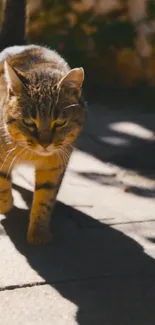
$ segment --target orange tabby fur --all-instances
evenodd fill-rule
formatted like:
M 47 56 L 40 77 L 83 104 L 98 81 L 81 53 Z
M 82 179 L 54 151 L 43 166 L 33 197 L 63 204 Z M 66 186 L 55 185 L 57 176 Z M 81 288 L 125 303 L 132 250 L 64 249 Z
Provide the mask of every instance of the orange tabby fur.
M 16 46 L 5 49 L 0 55 L 0 165 L 0 213 L 6 213 L 12 208 L 13 202 L 11 190 L 11 172 L 15 165 L 22 163 L 33 164 L 35 167 L 35 188 L 27 237 L 28 242 L 32 244 L 38 244 L 46 242 L 50 240 L 50 232 L 49 228 L 50 218 L 56 199 L 56 196 L 74 144 L 83 126 L 85 114 L 84 105 L 81 95 L 81 90 L 84 77 L 84 73 L 82 68 L 70 69 L 67 63 L 56 52 L 43 47 L 32 45 L 27 46 Z

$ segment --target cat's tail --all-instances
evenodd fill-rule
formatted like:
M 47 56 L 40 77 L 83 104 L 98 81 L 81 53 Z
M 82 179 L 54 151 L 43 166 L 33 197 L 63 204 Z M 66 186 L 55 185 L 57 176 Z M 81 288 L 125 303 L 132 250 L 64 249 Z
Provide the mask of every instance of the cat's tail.
M 4 5 L 3 15 L 2 26 L 0 33 L 0 51 L 1 51 L 7 47 L 15 45 L 22 45 L 26 44 L 26 0 L 5 0 Z

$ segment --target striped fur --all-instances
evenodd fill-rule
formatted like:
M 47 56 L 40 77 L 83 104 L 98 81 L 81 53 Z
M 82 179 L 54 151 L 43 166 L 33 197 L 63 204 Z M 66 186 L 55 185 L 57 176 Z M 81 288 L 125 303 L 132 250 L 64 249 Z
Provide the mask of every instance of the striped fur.
M 83 126 L 85 116 L 84 103 L 81 95 L 81 91 L 84 75 L 82 68 L 73 69 L 71 70 L 65 60 L 55 52 L 46 48 L 34 45 L 28 45 L 26 46 L 14 46 L 6 49 L 0 53 L 0 149 L 0 213 L 7 213 L 11 208 L 13 203 L 11 191 L 11 172 L 15 165 L 23 162 L 35 165 L 35 188 L 27 238 L 29 243 L 36 244 L 47 242 L 50 238 L 49 226 L 51 213 L 54 207 L 56 196 L 66 168 L 74 144 Z

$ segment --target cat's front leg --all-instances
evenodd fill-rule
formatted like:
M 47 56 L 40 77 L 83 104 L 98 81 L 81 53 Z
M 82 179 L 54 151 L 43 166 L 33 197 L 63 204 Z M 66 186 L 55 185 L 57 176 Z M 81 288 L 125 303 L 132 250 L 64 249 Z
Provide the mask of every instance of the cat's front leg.
M 28 243 L 33 244 L 39 244 L 44 243 L 50 241 L 51 236 L 50 235 L 50 218 L 56 199 L 57 192 L 62 178 L 63 173 L 62 169 L 58 168 L 53 169 L 44 171 L 45 170 L 36 170 L 36 180 L 35 189 L 32 207 L 28 232 L 27 237 Z
M 7 213 L 12 209 L 13 205 L 13 199 L 11 191 L 11 176 L 7 174 L 7 172 L 1 168 L 0 173 L 0 213 L 3 214 Z

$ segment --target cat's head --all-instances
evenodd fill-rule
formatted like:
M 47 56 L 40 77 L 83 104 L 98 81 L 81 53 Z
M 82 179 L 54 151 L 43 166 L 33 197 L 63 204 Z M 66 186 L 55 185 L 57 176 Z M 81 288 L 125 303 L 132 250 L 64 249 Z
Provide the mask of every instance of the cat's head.
M 8 95 L 5 107 L 4 108 L 4 123 L 6 123 L 6 129 L 10 136 L 16 143 L 41 155 L 51 155 L 55 150 L 62 149 L 73 144 L 80 132 L 84 122 L 85 114 L 84 103 L 81 96 L 81 90 L 84 78 L 84 72 L 82 68 L 71 69 L 66 75 L 61 75 L 59 71 L 55 71 L 48 67 L 48 68 L 41 70 L 35 70 L 28 74 L 26 74 L 12 67 L 5 61 L 5 78 L 8 90 Z

